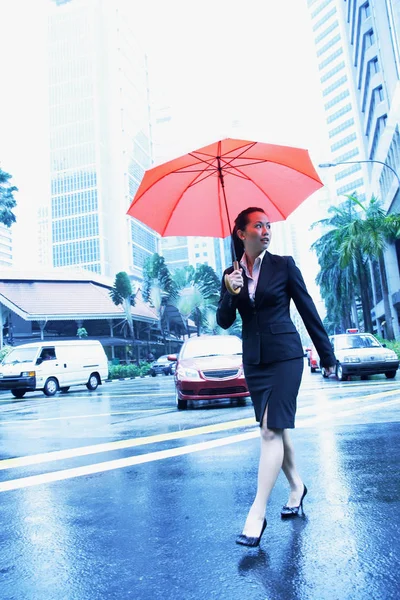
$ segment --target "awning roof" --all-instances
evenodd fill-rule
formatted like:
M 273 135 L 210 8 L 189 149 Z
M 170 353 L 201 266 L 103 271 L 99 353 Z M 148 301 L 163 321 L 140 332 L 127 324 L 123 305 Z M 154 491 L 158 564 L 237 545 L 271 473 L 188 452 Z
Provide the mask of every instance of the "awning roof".
M 124 318 L 124 311 L 122 306 L 116 306 L 112 301 L 109 295 L 110 287 L 92 280 L 43 280 L 15 279 L 9 277 L 6 279 L 0 278 L 0 302 L 27 321 L 112 319 Z M 158 320 L 156 312 L 138 296 L 135 304 L 132 308 L 132 315 L 134 319 L 139 321 L 154 322 Z

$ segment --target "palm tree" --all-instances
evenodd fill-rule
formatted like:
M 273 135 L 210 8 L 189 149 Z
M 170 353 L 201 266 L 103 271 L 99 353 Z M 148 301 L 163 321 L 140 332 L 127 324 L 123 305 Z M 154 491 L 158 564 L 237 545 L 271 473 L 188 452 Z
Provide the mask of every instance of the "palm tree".
M 113 287 L 110 291 L 110 296 L 115 305 L 122 305 L 125 315 L 126 321 L 128 325 L 132 341 L 132 346 L 134 346 L 135 335 L 131 307 L 135 305 L 135 297 L 136 295 L 133 291 L 130 279 L 126 272 L 118 272 L 116 275 Z
M 12 211 L 12 209 L 16 207 L 16 202 L 13 195 L 14 192 L 18 191 L 18 188 L 10 185 L 9 181 L 12 177 L 11 175 L 5 172 L 0 168 L 0 222 L 9 227 L 16 221 L 16 217 Z
M 364 212 L 364 218 L 361 225 L 360 233 L 363 253 L 371 260 L 377 259 L 379 267 L 379 274 L 385 313 L 386 329 L 386 337 L 390 340 L 394 340 L 393 320 L 389 297 L 389 293 L 386 269 L 384 257 L 384 253 L 388 243 L 400 238 L 400 214 L 387 215 L 382 207 L 382 203 L 374 196 L 372 196 L 367 206 L 363 205 L 356 197 L 350 196 L 351 200 L 357 204 Z
M 329 227 L 329 231 L 316 241 L 311 247 L 316 251 L 321 271 L 317 277 L 317 282 L 320 286 L 322 295 L 326 303 L 330 321 L 334 318 L 343 330 L 357 323 L 356 295 L 361 299 L 365 331 L 372 331 L 371 306 L 368 289 L 368 275 L 365 268 L 365 259 L 360 247 L 360 240 L 356 230 L 360 221 L 359 215 L 354 208 L 354 204 L 350 199 L 336 207 L 331 207 L 328 212 L 333 216 L 313 224 L 312 228 L 318 225 Z
M 172 277 L 163 257 L 155 253 L 144 262 L 143 273 L 144 278 L 143 285 L 143 299 L 147 302 L 155 309 L 158 317 L 158 323 L 166 352 L 167 345 L 165 331 L 171 329 L 168 320 L 163 317 L 167 306 L 176 296 L 176 285 Z

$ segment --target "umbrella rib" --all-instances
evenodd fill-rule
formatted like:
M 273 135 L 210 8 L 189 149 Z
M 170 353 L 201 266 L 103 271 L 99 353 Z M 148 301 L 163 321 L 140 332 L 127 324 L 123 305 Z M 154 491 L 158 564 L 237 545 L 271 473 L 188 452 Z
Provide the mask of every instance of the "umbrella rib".
M 242 178 L 249 180 L 255 187 L 261 191 L 276 209 L 283 218 L 283 219 L 287 218 L 285 216 L 276 204 L 271 198 L 255 181 L 248 177 L 245 173 L 241 173 Z M 240 172 L 240 171 L 237 167 L 236 170 Z
M 178 205 L 183 196 L 188 188 L 192 186 L 196 183 L 200 183 L 199 182 L 195 180 L 198 179 L 203 171 L 201 171 L 200 174 L 195 177 L 186 187 L 179 196 L 176 201 L 172 211 L 171 211 L 163 229 L 163 233 L 160 235 L 164 236 L 167 228 Z M 176 170 L 175 173 L 177 172 Z

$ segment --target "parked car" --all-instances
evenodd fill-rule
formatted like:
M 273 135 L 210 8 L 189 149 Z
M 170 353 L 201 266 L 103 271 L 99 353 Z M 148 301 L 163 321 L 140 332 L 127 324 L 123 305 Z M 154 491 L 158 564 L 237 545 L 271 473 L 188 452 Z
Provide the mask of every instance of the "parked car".
M 159 374 L 169 375 L 173 374 L 172 361 L 168 359 L 168 355 L 162 355 L 158 359 L 151 363 L 149 374 L 154 377 Z
M 88 390 L 94 391 L 108 375 L 108 360 L 102 345 L 98 340 L 77 340 L 72 341 L 40 342 L 25 344 L 16 347 L 8 354 L 4 358 L 0 366 L 0 390 L 10 390 L 14 397 L 21 398 L 28 392 L 40 390 L 47 396 L 53 396 L 59 391 L 66 394 L 72 385 L 86 385 Z
M 315 347 L 313 345 L 309 348 L 308 357 L 308 361 L 310 368 L 311 373 L 315 373 L 318 370 L 320 370 L 320 359 Z
M 178 409 L 186 409 L 189 401 L 210 400 L 226 398 L 235 398 L 244 399 L 250 395 L 244 377 L 242 361 L 242 342 L 237 336 L 229 335 L 222 335 L 208 336 L 204 336 L 189 338 L 183 345 L 178 357 L 170 354 L 169 358 L 177 360 L 175 377 L 176 393 L 176 403 Z
M 337 360 L 336 372 L 337 378 L 341 381 L 347 380 L 350 375 L 359 375 L 363 379 L 367 379 L 368 375 L 383 374 L 389 379 L 393 379 L 396 375 L 397 370 L 399 366 L 399 360 L 395 352 L 379 342 L 372 334 L 366 333 L 348 333 L 344 334 L 334 335 L 329 338 Z

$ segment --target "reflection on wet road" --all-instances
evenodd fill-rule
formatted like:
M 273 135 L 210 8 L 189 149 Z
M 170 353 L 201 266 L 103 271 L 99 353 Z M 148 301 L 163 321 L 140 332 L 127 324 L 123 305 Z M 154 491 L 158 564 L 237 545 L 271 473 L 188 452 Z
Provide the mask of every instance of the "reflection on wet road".
M 309 489 L 305 517 L 288 523 L 279 520 L 280 508 L 287 498 L 287 485 L 280 475 L 268 508 L 268 529 L 259 550 L 242 550 L 233 543 L 253 496 L 258 458 L 258 430 L 249 400 L 245 408 L 229 401 L 198 405 L 187 411 L 176 411 L 172 379 L 168 376 L 106 384 L 93 393 L 78 390 L 49 399 L 38 393 L 17 401 L 6 395 L 0 396 L 0 545 L 2 600 L 135 598 L 186 599 L 319 599 L 397 598 L 398 580 L 395 556 L 399 544 L 393 533 L 399 523 L 398 479 L 400 394 L 398 380 L 388 381 L 380 377 L 367 381 L 338 382 L 305 373 L 299 400 L 297 427 L 293 435 L 301 471 Z

